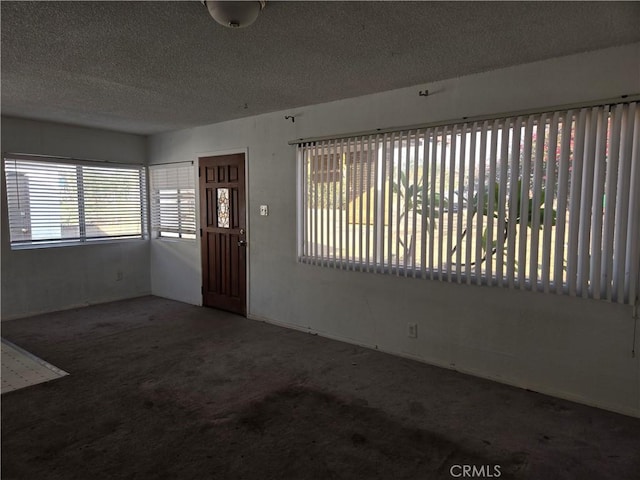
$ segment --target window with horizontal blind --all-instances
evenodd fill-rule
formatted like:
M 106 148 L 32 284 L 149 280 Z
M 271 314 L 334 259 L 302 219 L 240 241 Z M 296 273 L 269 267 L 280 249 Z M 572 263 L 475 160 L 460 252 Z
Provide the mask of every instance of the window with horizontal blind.
M 178 164 L 150 166 L 151 227 L 155 238 L 196 239 L 196 216 L 194 170 L 192 162 Z
M 63 242 L 85 242 L 112 239 L 143 238 L 145 234 L 146 214 L 145 167 L 94 162 L 80 162 L 41 157 L 7 156 L 4 160 L 11 247 L 59 244 Z
M 299 257 L 302 262 L 329 267 L 470 284 L 484 284 L 632 303 L 638 295 L 640 262 L 640 109 L 635 101 L 629 103 L 562 110 L 299 144 Z

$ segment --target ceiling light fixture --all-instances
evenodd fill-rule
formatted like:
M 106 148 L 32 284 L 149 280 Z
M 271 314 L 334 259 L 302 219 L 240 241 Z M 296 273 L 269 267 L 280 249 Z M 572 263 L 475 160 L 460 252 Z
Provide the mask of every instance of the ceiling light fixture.
M 211 16 L 217 23 L 230 28 L 242 28 L 250 25 L 255 22 L 260 12 L 264 9 L 266 2 L 262 0 L 258 1 L 227 1 L 207 0 L 202 2 L 207 8 Z

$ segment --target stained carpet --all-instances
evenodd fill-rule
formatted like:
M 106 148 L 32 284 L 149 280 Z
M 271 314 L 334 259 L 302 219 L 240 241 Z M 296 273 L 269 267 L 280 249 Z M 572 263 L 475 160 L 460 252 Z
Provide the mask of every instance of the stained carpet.
M 153 297 L 147 297 L 2 323 L 4 336 L 73 375 L 2 395 L 2 479 L 332 479 L 449 479 L 455 465 L 500 467 L 500 478 L 537 479 L 635 479 L 640 468 L 640 420 L 534 393 L 335 341 L 238 317 L 230 314 Z

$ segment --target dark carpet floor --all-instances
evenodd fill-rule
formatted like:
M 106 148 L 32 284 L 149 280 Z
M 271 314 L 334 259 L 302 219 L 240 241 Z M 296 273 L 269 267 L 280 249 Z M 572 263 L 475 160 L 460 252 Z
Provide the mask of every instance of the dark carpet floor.
M 64 378 L 2 395 L 2 479 L 449 479 L 466 472 L 485 474 L 474 478 L 563 479 L 640 479 L 640 420 L 514 388 L 359 347 L 238 317 L 230 314 L 153 297 L 136 299 L 6 322 L 2 326 L 2 334 L 11 341 L 71 374 Z

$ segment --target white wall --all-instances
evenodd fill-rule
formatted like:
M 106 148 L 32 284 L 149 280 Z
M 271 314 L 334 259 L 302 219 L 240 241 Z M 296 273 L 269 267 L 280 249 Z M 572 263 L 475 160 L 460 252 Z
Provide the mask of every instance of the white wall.
M 149 242 L 145 240 L 134 240 L 119 242 L 49 248 L 10 250 L 3 164 L 1 221 L 2 219 L 2 267 L 1 272 L 2 320 L 148 294 L 151 290 L 149 276 Z M 2 152 L 37 154 L 141 164 L 146 162 L 147 148 L 145 137 L 88 128 L 84 128 L 45 122 L 2 117 Z M 122 279 L 118 280 L 118 272 L 122 272 Z
M 295 148 L 286 144 L 291 139 L 353 132 L 586 101 L 640 92 L 639 44 L 534 63 L 441 82 L 153 136 L 149 142 L 150 163 L 196 160 L 201 153 L 248 148 L 249 316 L 372 347 L 500 381 L 640 417 L 640 359 L 632 358 L 633 322 L 631 308 L 603 302 L 495 288 L 458 285 L 325 269 L 296 263 L 296 179 Z M 201 277 L 198 244 L 163 243 L 151 260 L 153 293 L 199 304 Z M 408 321 L 419 323 L 419 338 L 407 339 L 406 326 Z M 270 216 L 258 216 L 259 204 L 269 204 Z M 284 114 L 297 114 L 295 124 L 285 120 Z M 418 90 L 428 88 L 430 97 L 418 97 Z
M 151 291 L 155 295 L 197 305 L 202 305 L 201 284 L 200 274 L 195 272 L 200 272 L 200 255 L 196 246 L 200 245 L 196 241 L 178 240 L 152 239 L 150 243 L 150 273 Z

